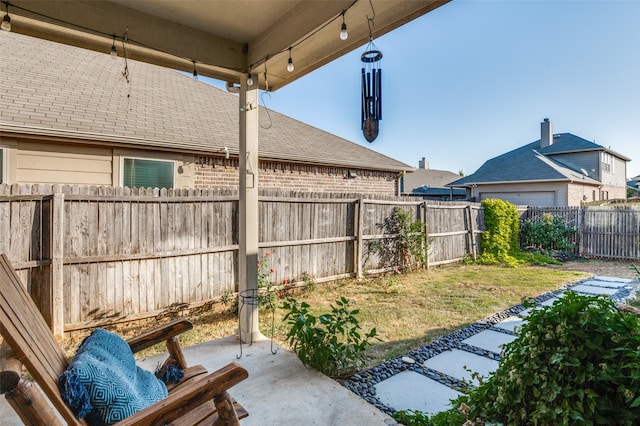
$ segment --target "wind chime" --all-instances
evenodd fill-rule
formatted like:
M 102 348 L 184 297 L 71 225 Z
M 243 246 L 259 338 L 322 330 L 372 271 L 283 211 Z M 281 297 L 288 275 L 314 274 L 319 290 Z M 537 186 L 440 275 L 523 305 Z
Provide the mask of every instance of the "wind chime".
M 382 71 L 380 67 L 380 62 L 383 56 L 382 52 L 377 48 L 373 42 L 371 27 L 374 19 L 367 16 L 369 27 L 369 42 L 364 53 L 360 56 L 363 64 L 361 71 L 362 85 L 362 129 L 365 139 L 371 143 L 376 139 L 379 133 L 379 122 L 382 118 L 382 92 L 381 77 Z

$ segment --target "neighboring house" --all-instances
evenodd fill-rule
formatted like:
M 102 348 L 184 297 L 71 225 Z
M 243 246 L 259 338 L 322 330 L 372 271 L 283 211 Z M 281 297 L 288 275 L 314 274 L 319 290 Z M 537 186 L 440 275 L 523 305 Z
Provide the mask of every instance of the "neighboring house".
M 634 177 L 629 179 L 628 183 L 627 183 L 629 188 L 633 190 L 633 196 L 640 196 L 640 175 Z
M 429 163 L 423 156 L 419 163 L 419 167 L 412 172 L 405 174 L 402 180 L 402 195 L 418 196 L 424 199 L 445 201 L 458 200 L 464 200 L 466 196 L 466 192 L 464 189 L 447 187 L 447 184 L 460 178 L 460 175 L 449 171 L 441 170 L 434 170 L 429 168 Z
M 169 69 L 120 58 L 112 59 L 109 55 L 3 31 L 0 35 L 0 60 L 2 64 L 0 92 L 0 183 L 48 183 L 94 185 L 193 188 L 238 188 L 239 105 L 237 96 Z M 412 167 L 359 145 L 260 106 L 259 153 L 259 187 L 301 191 L 344 192 L 398 195 L 401 176 Z
M 543 206 L 576 206 L 585 201 L 616 199 L 626 198 L 626 164 L 630 159 L 609 149 L 569 133 L 553 134 L 551 122 L 546 118 L 541 124 L 541 139 L 487 161 L 473 174 L 452 182 L 448 186 L 456 188 L 465 188 L 470 199 L 478 201 L 488 198 L 500 198 L 518 205 Z

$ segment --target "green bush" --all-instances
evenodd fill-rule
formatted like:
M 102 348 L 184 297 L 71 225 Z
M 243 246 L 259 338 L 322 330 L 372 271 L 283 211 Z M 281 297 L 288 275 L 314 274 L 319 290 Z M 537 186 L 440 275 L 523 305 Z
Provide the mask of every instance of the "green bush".
M 378 241 L 372 240 L 369 246 L 369 251 L 378 254 L 381 266 L 391 268 L 408 268 L 419 267 L 425 263 L 427 254 L 425 238 L 426 233 L 423 222 L 417 221 L 413 221 L 410 212 L 407 212 L 396 206 L 392 210 L 390 214 L 382 223 L 377 225 L 384 233 L 387 237 Z
M 528 219 L 522 222 L 521 227 L 521 239 L 524 246 L 533 246 L 539 249 L 546 250 L 555 250 L 569 252 L 573 251 L 574 247 L 573 238 L 576 229 L 567 224 L 565 218 L 552 215 L 548 213 L 543 213 L 541 217 L 537 218 Z
M 342 297 L 331 306 L 331 312 L 315 316 L 309 312 L 310 305 L 304 302 L 300 303 L 294 298 L 288 297 L 282 306 L 287 312 L 283 319 L 290 327 L 287 337 L 288 342 L 304 365 L 308 365 L 332 377 L 349 373 L 364 365 L 364 352 L 377 333 L 375 327 L 363 336 L 357 317 L 359 309 L 350 309 L 350 303 L 346 298 Z
M 640 322 L 636 316 L 618 311 L 610 298 L 585 296 L 569 292 L 550 307 L 539 308 L 531 312 L 517 339 L 506 346 L 504 355 L 497 370 L 476 389 L 461 397 L 453 405 L 457 407 L 463 402 L 469 406 L 469 417 L 512 425 L 598 424 L 633 425 L 640 419 Z
M 513 264 L 518 262 L 515 258 L 519 253 L 519 215 L 515 205 L 500 199 L 486 199 L 481 202 L 484 208 L 484 216 L 485 230 L 482 234 L 481 243 L 481 248 L 482 252 L 479 261 L 485 263 L 503 263 Z
M 431 416 L 421 411 L 407 410 L 403 410 L 393 413 L 392 417 L 401 424 L 407 426 L 450 426 L 454 425 L 458 426 L 465 425 L 466 418 L 463 413 L 456 410 L 450 410 Z

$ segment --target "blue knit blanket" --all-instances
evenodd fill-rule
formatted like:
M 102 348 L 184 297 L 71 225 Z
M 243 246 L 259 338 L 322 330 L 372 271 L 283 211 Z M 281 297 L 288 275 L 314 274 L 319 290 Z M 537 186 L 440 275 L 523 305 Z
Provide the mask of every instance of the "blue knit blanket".
M 63 399 L 79 419 L 85 418 L 91 424 L 110 425 L 127 417 L 166 397 L 168 393 L 165 384 L 159 380 L 150 372 L 144 370 L 137 366 L 128 344 L 119 335 L 97 328 L 83 343 L 66 371 L 59 377 L 58 386 Z

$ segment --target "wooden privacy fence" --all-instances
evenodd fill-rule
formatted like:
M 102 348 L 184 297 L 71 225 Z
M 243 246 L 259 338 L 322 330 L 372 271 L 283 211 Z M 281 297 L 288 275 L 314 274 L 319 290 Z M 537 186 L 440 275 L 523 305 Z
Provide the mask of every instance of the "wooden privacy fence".
M 567 224 L 575 229 L 574 237 L 575 245 L 574 253 L 579 256 L 618 259 L 628 259 L 635 260 L 640 259 L 640 207 L 630 206 L 584 206 L 580 207 L 529 207 L 522 217 L 524 219 L 532 219 L 539 218 L 545 213 L 564 218 Z
M 238 263 L 238 195 L 230 191 L 163 190 L 49 185 L 0 185 L 0 252 L 7 253 L 40 309 L 56 334 L 111 323 L 147 318 L 169 310 L 197 306 L 219 299 L 223 294 L 237 291 Z M 269 277 L 274 283 L 295 282 L 309 276 L 318 282 L 379 272 L 383 270 L 376 256 L 368 251 L 370 242 L 390 236 L 384 236 L 380 225 L 396 206 L 410 212 L 413 219 L 428 223 L 429 240 L 434 248 L 429 253 L 429 264 L 439 264 L 463 257 L 465 251 L 470 253 L 481 227 L 477 218 L 478 207 L 427 204 L 423 201 L 392 198 L 375 200 L 351 195 L 297 194 L 261 191 L 259 205 L 259 253 L 273 270 Z M 474 212 L 471 236 L 464 236 L 464 229 L 469 229 L 470 211 Z M 445 211 L 458 212 L 447 221 Z
M 152 317 L 167 311 L 199 306 L 219 299 L 223 294 L 238 291 L 238 192 L 209 190 L 163 190 L 47 185 L 0 185 L 0 251 L 8 255 L 56 335 L 93 326 Z M 425 223 L 428 265 L 440 265 L 478 254 L 481 234 L 484 229 L 483 210 L 479 203 L 425 201 L 405 198 L 371 199 L 349 194 L 286 193 L 262 190 L 259 199 L 259 255 L 266 260 L 268 279 L 278 284 L 302 281 L 307 277 L 320 282 L 387 271 L 369 247 L 373 242 L 393 236 L 385 235 L 381 225 L 396 206 L 410 213 L 411 218 Z M 578 225 L 576 236 L 581 254 L 588 256 L 637 259 L 639 247 L 638 208 L 588 207 L 583 209 L 529 209 L 522 217 L 532 217 L 545 211 L 565 215 Z

